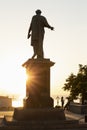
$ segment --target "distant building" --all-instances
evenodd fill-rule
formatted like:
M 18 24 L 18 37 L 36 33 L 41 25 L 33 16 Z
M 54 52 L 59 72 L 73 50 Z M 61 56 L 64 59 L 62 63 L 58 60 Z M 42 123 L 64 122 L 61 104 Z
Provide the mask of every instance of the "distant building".
M 12 107 L 12 98 L 10 98 L 6 96 L 0 96 L 0 109 L 4 108 L 7 109 L 13 108 Z

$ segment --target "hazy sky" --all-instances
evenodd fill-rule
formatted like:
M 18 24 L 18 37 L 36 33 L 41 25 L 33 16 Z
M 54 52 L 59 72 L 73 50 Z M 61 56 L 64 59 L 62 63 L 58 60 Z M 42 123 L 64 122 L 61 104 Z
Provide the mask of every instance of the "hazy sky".
M 50 29 L 46 29 L 45 31 L 44 48 L 45 58 L 50 58 L 51 61 L 55 62 L 55 64 L 51 69 L 51 95 L 56 95 L 54 94 L 60 95 L 62 91 L 60 88 L 63 87 L 64 82 L 65 84 L 65 80 L 73 71 L 74 75 L 78 70 L 78 64 L 86 65 L 87 63 L 87 0 L 33 0 L 0 0 L 0 95 L 3 94 L 19 94 L 23 96 L 25 93 L 25 72 L 24 68 L 21 67 L 22 63 L 23 63 L 32 56 L 33 52 L 32 48 L 30 45 L 30 38 L 28 41 L 27 36 L 27 34 L 30 23 L 32 16 L 36 14 L 35 13 L 36 9 L 40 9 L 42 10 L 42 14 L 46 17 L 48 21 L 51 26 L 54 26 L 55 30 L 51 31 Z

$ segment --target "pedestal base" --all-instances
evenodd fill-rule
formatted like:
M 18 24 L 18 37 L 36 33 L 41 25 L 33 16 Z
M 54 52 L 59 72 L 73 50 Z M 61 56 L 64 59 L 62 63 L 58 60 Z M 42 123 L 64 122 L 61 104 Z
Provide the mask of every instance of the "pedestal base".
M 47 96 L 41 96 L 37 97 L 36 98 L 34 97 L 28 97 L 28 98 L 24 100 L 24 108 L 30 108 L 28 109 L 33 108 L 53 108 L 54 104 L 54 102 L 52 98 Z
M 14 111 L 14 113 L 13 118 L 18 121 L 22 121 L 33 120 L 37 120 L 35 121 L 40 120 L 65 120 L 65 115 L 63 109 L 53 108 L 48 108 L 44 109 L 46 108 L 40 109 L 30 109 L 20 108 L 16 108 Z

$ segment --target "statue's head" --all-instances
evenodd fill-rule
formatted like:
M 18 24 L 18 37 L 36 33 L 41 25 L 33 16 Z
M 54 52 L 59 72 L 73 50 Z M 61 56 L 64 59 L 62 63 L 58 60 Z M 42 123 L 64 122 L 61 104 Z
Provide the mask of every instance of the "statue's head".
M 35 12 L 37 13 L 35 14 L 41 14 L 42 13 L 41 10 L 37 9 Z

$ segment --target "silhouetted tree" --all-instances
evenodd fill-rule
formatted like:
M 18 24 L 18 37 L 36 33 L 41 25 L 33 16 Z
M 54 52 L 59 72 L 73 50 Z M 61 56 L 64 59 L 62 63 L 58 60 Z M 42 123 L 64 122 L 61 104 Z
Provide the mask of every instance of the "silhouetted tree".
M 66 79 L 66 83 L 65 83 L 63 88 L 65 92 L 66 90 L 69 91 L 70 91 L 70 95 L 68 96 L 72 99 L 71 100 L 79 98 L 77 97 L 80 96 L 81 98 L 82 104 L 84 104 L 84 100 L 87 100 L 87 65 L 84 65 L 84 66 L 80 64 L 79 65 L 79 70 L 77 74 L 78 75 L 74 75 L 73 73 Z

